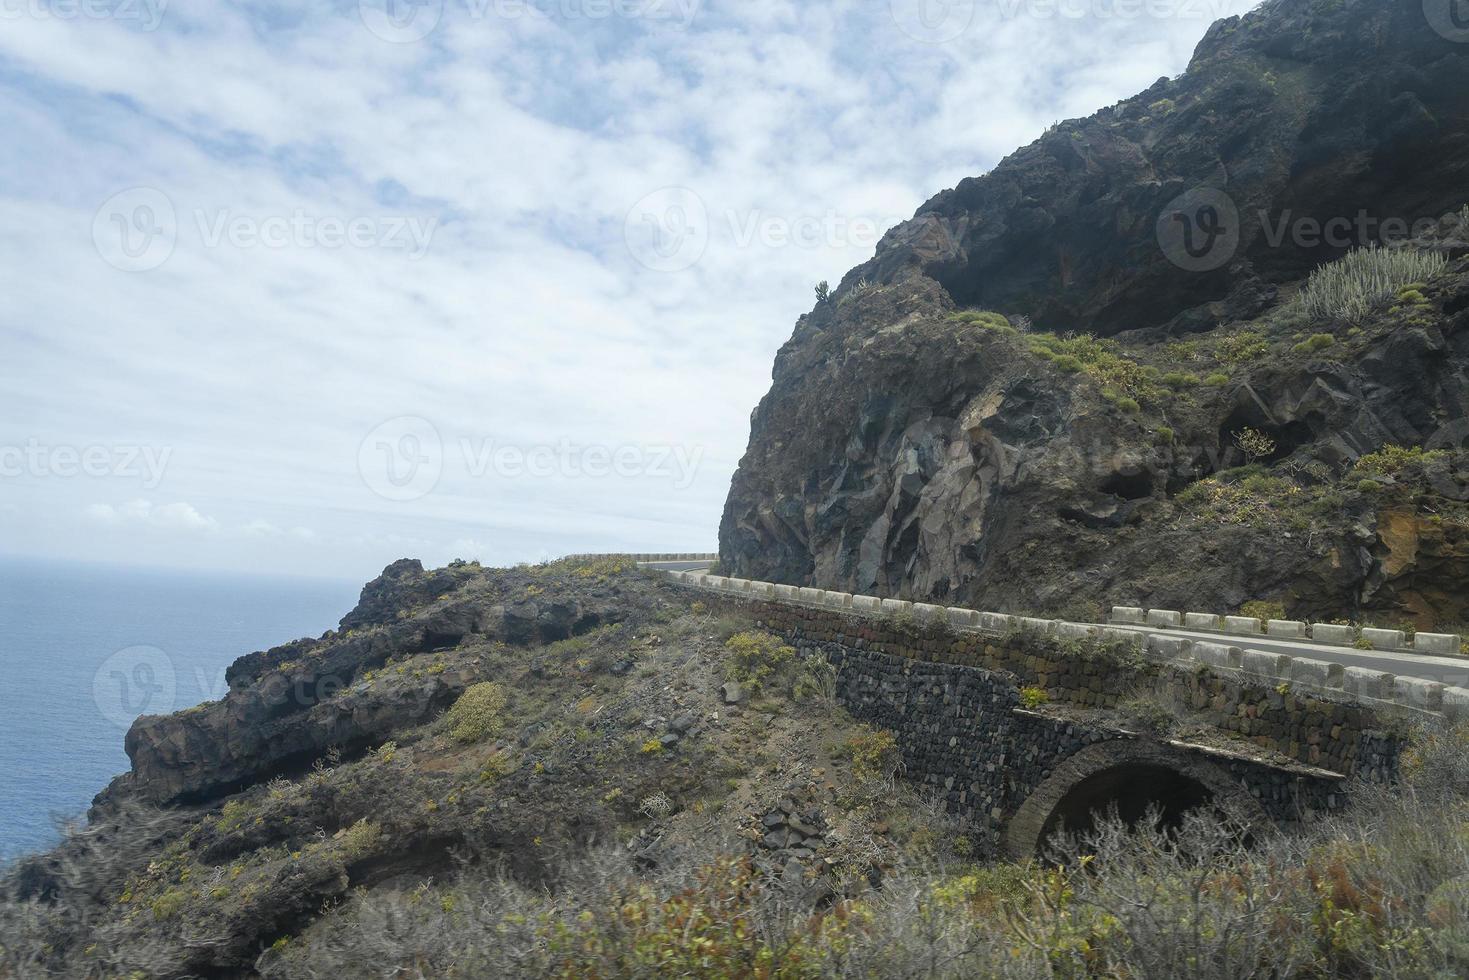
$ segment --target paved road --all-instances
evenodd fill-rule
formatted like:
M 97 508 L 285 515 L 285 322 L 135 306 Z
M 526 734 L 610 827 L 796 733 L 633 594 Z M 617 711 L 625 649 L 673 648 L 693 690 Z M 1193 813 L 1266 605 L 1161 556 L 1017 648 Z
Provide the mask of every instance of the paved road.
M 1217 643 L 1387 672 L 1402 676 L 1438 681 L 1452 686 L 1469 687 L 1469 658 L 1436 657 L 1407 652 L 1367 651 L 1266 636 L 1257 637 L 1181 629 L 1164 629 L 1128 625 L 1119 627 L 1146 634 L 1151 633 Z M 645 564 L 662 569 L 702 571 L 711 566 L 707 560 L 674 562 L 649 562 Z
M 1455 686 L 1469 687 L 1469 658 L 1436 657 L 1408 652 L 1368 651 L 1265 636 L 1258 637 L 1181 629 L 1164 629 L 1124 626 L 1136 631 L 1217 643 L 1376 670 L 1437 681 Z

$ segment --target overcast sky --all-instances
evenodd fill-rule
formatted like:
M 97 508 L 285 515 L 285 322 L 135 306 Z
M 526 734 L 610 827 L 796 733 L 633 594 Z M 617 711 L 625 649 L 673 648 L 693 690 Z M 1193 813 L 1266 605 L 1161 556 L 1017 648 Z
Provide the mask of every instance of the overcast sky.
M 300 3 L 133 0 L 0 0 L 0 295 L 0 552 L 131 563 L 368 578 L 392 559 L 534 561 L 577 550 L 711 550 L 728 481 L 746 444 L 750 411 L 768 387 L 771 359 L 822 281 L 871 256 L 879 234 L 936 192 L 983 171 L 1058 120 L 1087 114 L 1182 70 L 1211 19 L 1246 9 L 1243 0 L 1151 0 L 1147 11 L 1113 0 L 865 0 L 374 0 Z

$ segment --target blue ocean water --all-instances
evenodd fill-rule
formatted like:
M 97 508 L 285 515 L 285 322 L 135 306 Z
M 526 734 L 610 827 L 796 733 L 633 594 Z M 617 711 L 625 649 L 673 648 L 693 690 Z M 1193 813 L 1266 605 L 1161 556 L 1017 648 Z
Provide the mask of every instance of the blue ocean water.
M 361 583 L 148 569 L 0 557 L 0 861 L 48 846 L 56 840 L 54 816 L 78 817 L 113 776 L 129 769 L 122 738 L 133 717 L 181 709 L 225 694 L 224 669 L 240 655 L 329 629 L 355 604 Z

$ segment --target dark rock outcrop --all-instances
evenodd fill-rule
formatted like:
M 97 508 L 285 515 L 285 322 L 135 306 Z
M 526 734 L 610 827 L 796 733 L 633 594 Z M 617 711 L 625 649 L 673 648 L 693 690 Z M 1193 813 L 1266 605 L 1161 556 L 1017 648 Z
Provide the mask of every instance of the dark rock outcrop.
M 1385 445 L 1466 444 L 1469 426 L 1469 226 L 1457 210 L 1469 197 L 1469 46 L 1451 44 L 1428 27 L 1417 4 L 1276 2 L 1212 26 L 1185 74 L 1088 119 L 1063 123 L 986 174 L 932 199 L 801 321 L 776 358 L 772 388 L 752 415 L 750 444 L 732 484 L 721 524 L 721 562 L 732 575 L 1001 609 L 1093 614 L 1109 602 L 1223 610 L 1255 597 L 1280 597 L 1301 616 L 1388 610 L 1428 625 L 1469 610 L 1453 598 L 1455 561 L 1432 558 L 1396 568 L 1385 501 L 1346 490 L 1303 518 L 1270 503 L 1271 521 L 1223 520 L 1205 528 L 1176 498 L 1199 480 L 1244 463 L 1233 436 L 1249 427 L 1275 443 L 1264 463 L 1309 487 L 1348 479 L 1356 459 Z M 1426 219 L 1416 244 L 1448 257 L 1450 266 L 1407 305 L 1381 310 L 1358 323 L 1314 323 L 1289 305 L 1302 276 L 1346 250 L 1279 229 L 1281 222 L 1346 216 L 1369 245 L 1387 218 Z M 1036 352 L 1027 331 L 1090 331 L 1120 363 L 1110 374 Z M 1219 210 L 1231 219 L 1216 251 L 1195 262 L 1167 220 L 1180 210 L 1195 225 Z M 961 308 L 997 310 L 1020 329 L 989 329 L 954 316 Z M 1428 496 L 1457 507 L 1457 484 L 1430 486 Z M 1331 332 L 1325 354 L 1300 345 L 1310 332 Z M 1134 383 L 1162 392 L 1139 406 L 1127 386 Z
M 178 713 L 137 719 L 124 740 L 133 770 L 117 779 L 97 800 L 104 808 L 117 798 L 136 795 L 156 803 L 202 802 L 282 774 L 300 773 L 331 750 L 349 756 L 386 738 L 389 733 L 432 720 L 477 679 L 472 669 L 406 673 L 383 667 L 419 654 L 458 649 L 472 643 L 546 644 L 627 619 L 632 608 L 618 588 L 593 586 L 573 592 L 544 591 L 530 579 L 510 595 L 486 585 L 477 566 L 459 565 L 426 573 L 416 559 L 395 562 L 364 588 L 361 604 L 343 620 L 344 630 L 243 656 L 226 671 L 230 689 L 225 699 Z

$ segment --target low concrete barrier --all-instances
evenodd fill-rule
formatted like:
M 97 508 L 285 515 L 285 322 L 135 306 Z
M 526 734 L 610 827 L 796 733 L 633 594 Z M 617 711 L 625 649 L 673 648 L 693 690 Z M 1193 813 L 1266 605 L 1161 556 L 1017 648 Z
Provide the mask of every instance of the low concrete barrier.
M 1267 622 L 1266 632 L 1269 636 L 1294 639 L 1306 638 L 1307 632 L 1305 622 L 1272 619 Z
M 904 615 L 911 614 L 912 610 L 912 603 L 905 600 L 882 598 L 880 601 L 880 611 L 885 615 Z
M 1147 636 L 1144 645 L 1144 650 L 1160 659 L 1171 660 L 1189 660 L 1193 641 L 1186 638 L 1155 635 Z
M 1246 649 L 1242 657 L 1242 669 L 1246 672 L 1269 678 L 1289 680 L 1292 658 L 1286 655 Z
M 1305 658 L 1292 658 L 1289 668 L 1289 680 L 1294 683 L 1304 683 L 1327 689 L 1343 687 L 1344 669 L 1342 665 Z
M 1177 611 L 1160 609 L 1151 609 L 1147 612 L 1146 625 L 1164 628 L 1177 627 L 1182 625 L 1182 613 Z
M 1412 647 L 1415 652 L 1433 655 L 1448 656 L 1457 656 L 1462 653 L 1463 642 L 1460 636 L 1456 634 L 1437 634 L 1420 632 L 1415 634 Z
M 853 608 L 863 612 L 872 613 L 876 614 L 881 612 L 881 600 L 876 597 L 861 595 L 853 595 L 851 603 Z
M 781 584 L 776 584 L 774 587 L 775 596 L 777 599 L 794 602 L 799 601 L 799 590 L 793 586 Z
M 1241 667 L 1243 652 L 1240 648 L 1221 644 L 1202 642 L 1195 642 L 1192 646 L 1191 653 L 1194 659 L 1211 667 L 1230 670 L 1236 670 Z
M 852 608 L 853 595 L 849 593 L 829 591 L 825 593 L 825 605 L 831 608 L 840 609 Z
M 1223 628 L 1226 632 L 1245 635 L 1261 635 L 1259 620 L 1255 617 L 1233 616 L 1225 616 Z
M 1184 628 L 1204 630 L 1219 630 L 1221 626 L 1221 618 L 1218 614 L 1206 613 L 1195 613 L 1189 612 L 1184 614 Z
M 1316 623 L 1311 626 L 1311 636 L 1313 640 L 1334 645 L 1350 647 L 1356 642 L 1356 631 L 1354 627 L 1347 625 Z
M 1144 625 L 1145 620 L 1145 614 L 1143 609 L 1136 607 L 1112 607 L 1110 622 L 1118 624 Z
M 1393 700 L 1429 711 L 1440 711 L 1443 705 L 1444 684 L 1417 678 L 1397 676 L 1393 683 Z
M 798 589 L 798 594 L 800 601 L 811 604 L 820 605 L 824 605 L 825 601 L 825 594 L 824 590 L 806 587 L 803 587 Z
M 943 607 L 934 604 L 922 603 L 913 603 L 912 610 L 914 617 L 918 622 L 927 624 L 945 622 L 947 621 L 946 613 Z
M 1086 640 L 1096 635 L 1098 627 L 1090 625 L 1064 622 L 1056 622 L 1053 628 L 1056 635 L 1061 638 L 1068 639 Z
M 1394 675 L 1386 672 L 1352 666 L 1347 666 L 1343 672 L 1343 688 L 1347 693 L 1370 699 L 1390 699 L 1394 692 Z
M 952 626 L 964 628 L 970 627 L 978 628 L 981 624 L 979 611 L 954 607 L 947 607 L 947 620 Z
M 986 612 L 979 612 L 981 629 L 996 633 L 1005 633 L 1011 629 L 1014 617 L 1005 614 Z
M 1396 650 L 1406 646 L 1406 639 L 1403 631 L 1365 627 L 1361 629 L 1361 638 L 1369 642 L 1373 649 L 1384 650 Z

